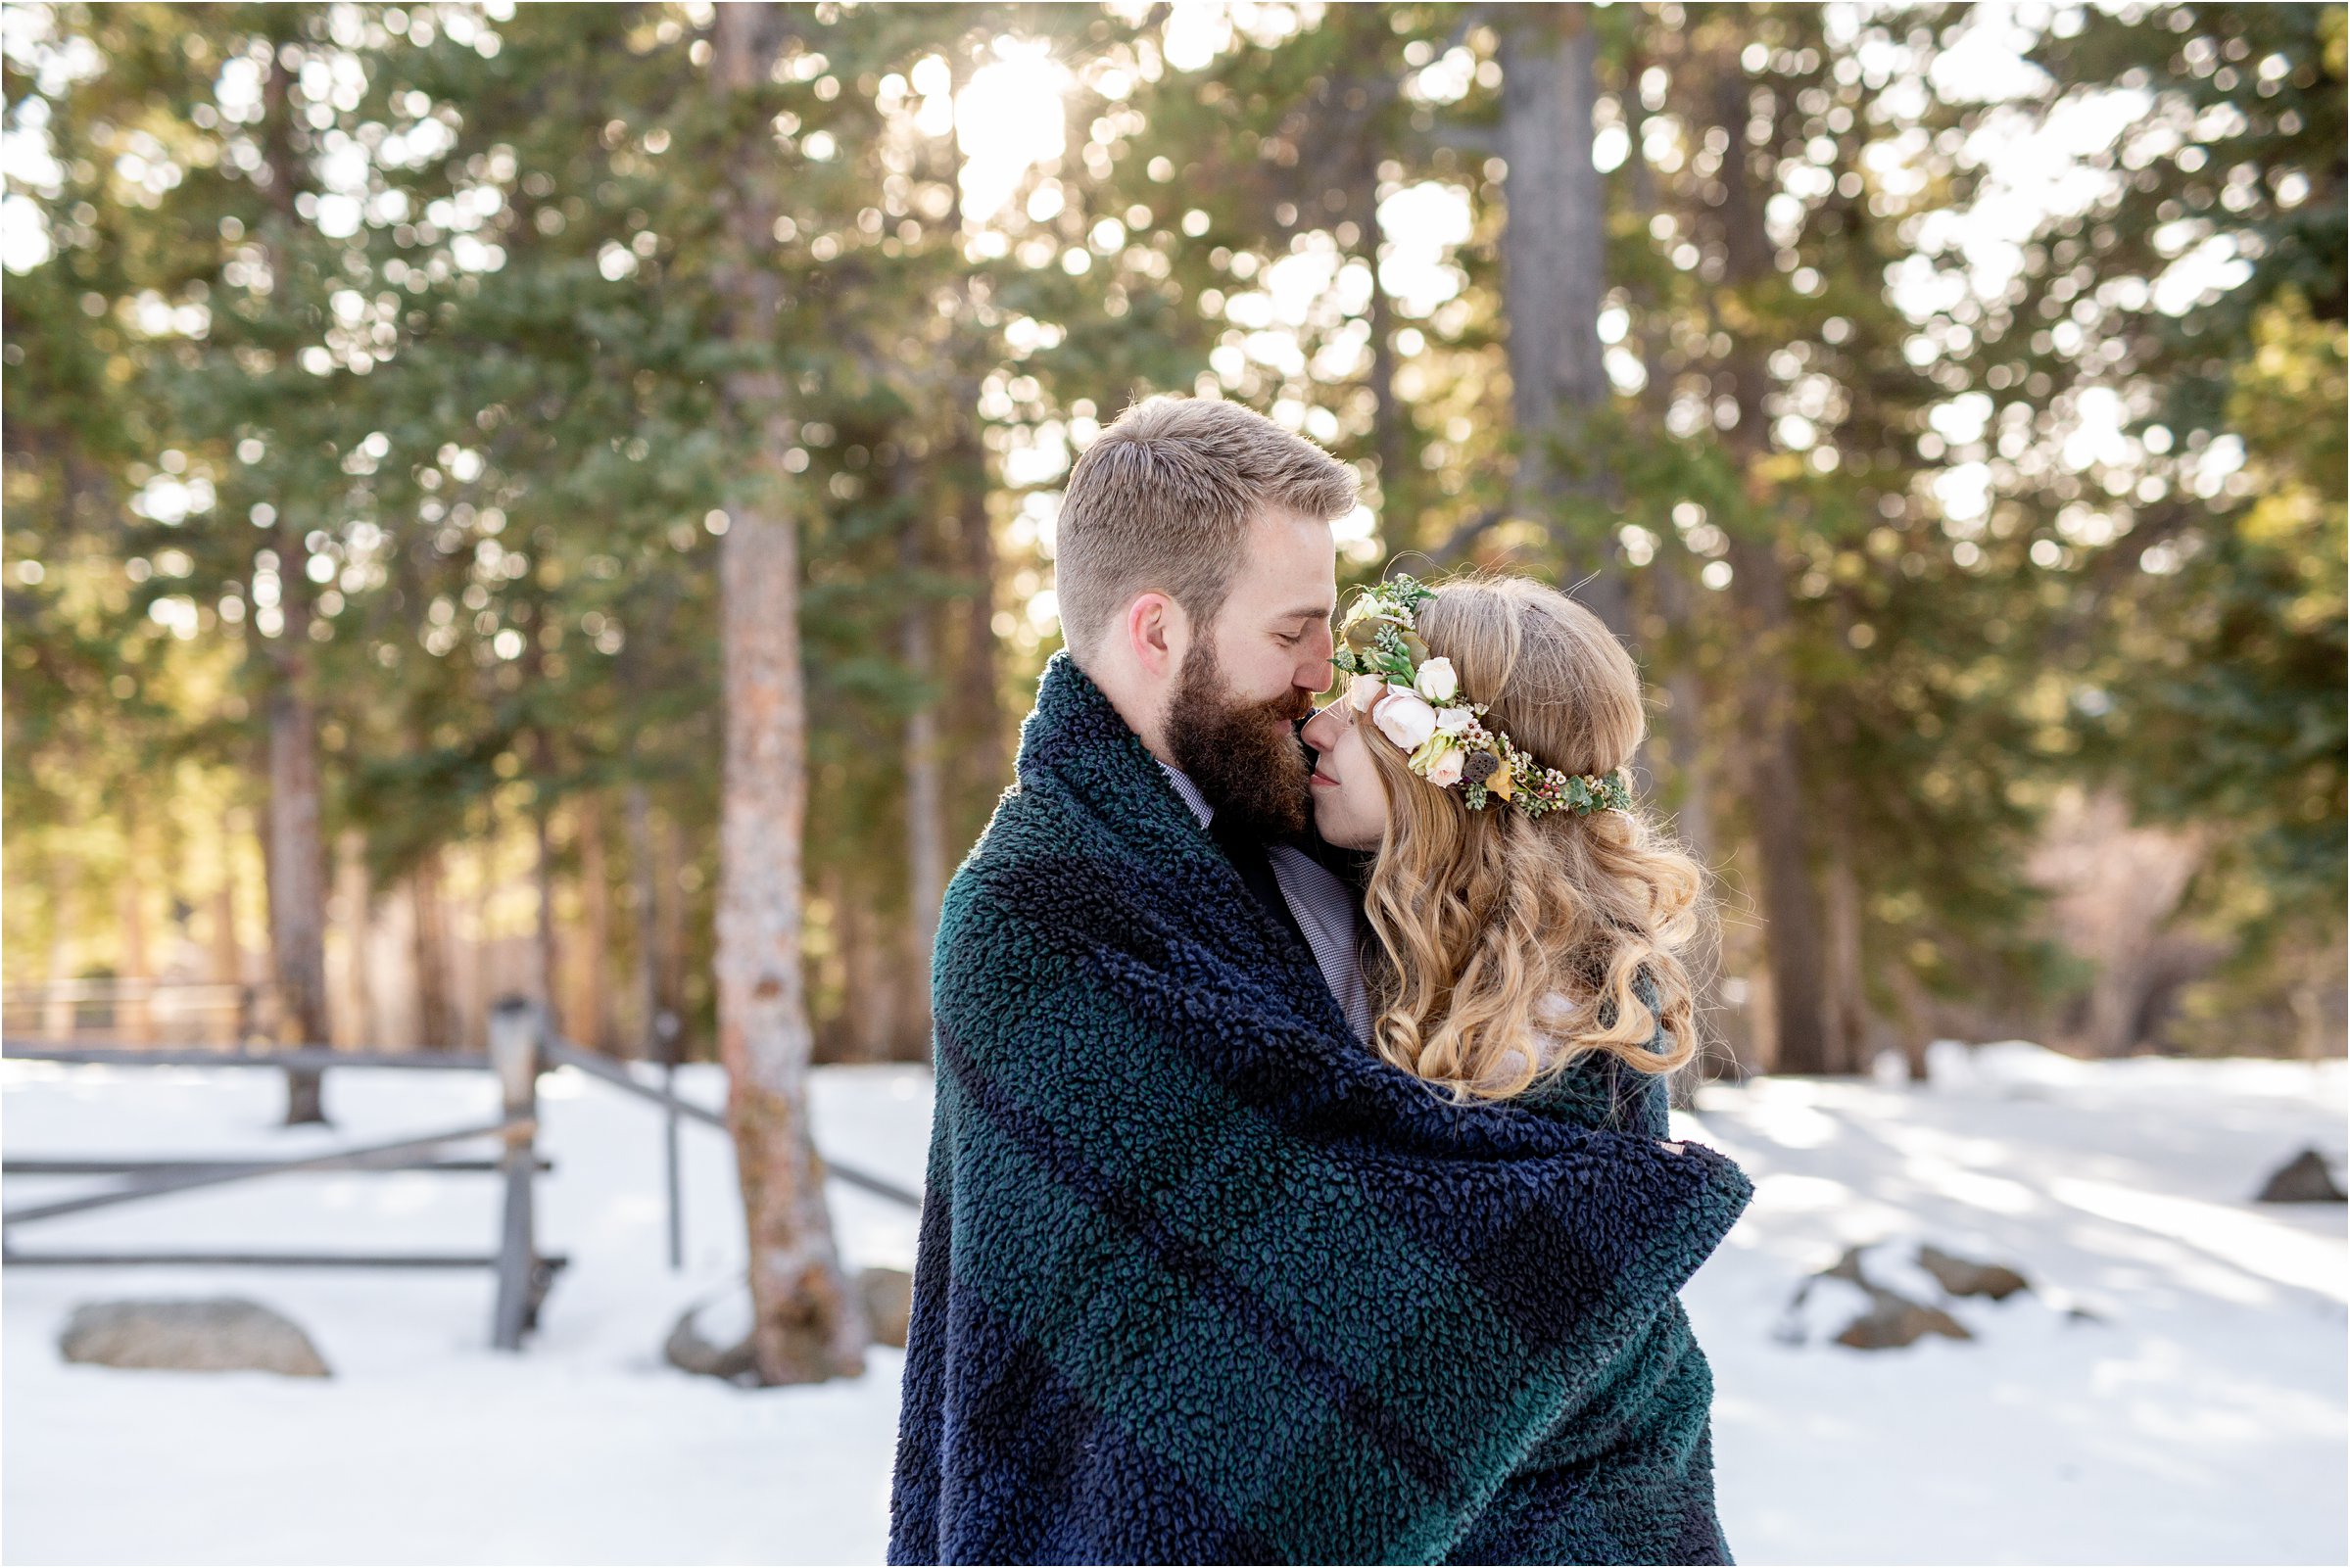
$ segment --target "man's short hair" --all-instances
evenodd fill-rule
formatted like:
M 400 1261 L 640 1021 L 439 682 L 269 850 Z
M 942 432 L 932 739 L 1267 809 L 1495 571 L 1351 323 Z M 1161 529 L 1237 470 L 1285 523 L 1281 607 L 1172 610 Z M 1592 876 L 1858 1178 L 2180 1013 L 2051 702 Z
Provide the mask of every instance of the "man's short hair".
M 1096 650 L 1114 619 L 1141 593 L 1161 591 L 1176 601 L 1200 629 L 1213 623 L 1240 562 L 1247 527 L 1262 509 L 1278 508 L 1332 522 L 1356 505 L 1360 476 L 1319 448 L 1240 404 L 1159 394 L 1129 406 L 1078 459 L 1064 493 L 1055 532 L 1055 589 L 1066 645 L 1081 667 Z

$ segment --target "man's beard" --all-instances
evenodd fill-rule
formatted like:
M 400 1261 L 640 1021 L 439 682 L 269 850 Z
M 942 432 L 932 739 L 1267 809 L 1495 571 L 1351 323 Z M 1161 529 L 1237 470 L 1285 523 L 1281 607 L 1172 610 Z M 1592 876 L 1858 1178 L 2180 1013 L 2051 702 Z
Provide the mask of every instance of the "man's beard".
M 1204 636 L 1188 649 L 1168 711 L 1166 736 L 1175 761 L 1221 818 L 1228 817 L 1262 837 L 1274 838 L 1296 834 L 1306 829 L 1311 809 L 1310 764 L 1293 726 L 1313 713 L 1312 694 L 1293 687 L 1271 700 L 1244 703 L 1236 701 Z

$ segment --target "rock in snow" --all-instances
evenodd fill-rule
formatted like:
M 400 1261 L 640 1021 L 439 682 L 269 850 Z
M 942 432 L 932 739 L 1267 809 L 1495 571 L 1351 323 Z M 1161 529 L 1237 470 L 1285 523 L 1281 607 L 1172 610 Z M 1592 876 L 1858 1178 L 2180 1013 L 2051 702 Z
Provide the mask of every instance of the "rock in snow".
M 1942 1309 L 1908 1300 L 1891 1290 L 1870 1286 L 1871 1307 L 1837 1335 L 1837 1343 L 1859 1350 L 1877 1350 L 1906 1347 L 1930 1333 L 1959 1340 L 1972 1340 L 1973 1334 Z
M 1973 1262 L 1927 1245 L 1919 1249 L 1918 1263 L 1935 1277 L 1944 1291 L 1951 1296 L 1986 1296 L 2000 1302 L 2016 1292 L 2030 1289 L 2029 1283 L 2021 1273 L 2003 1265 Z
M 2322 1202 L 2345 1202 L 2345 1192 L 2334 1180 L 2324 1159 L 2315 1147 L 2305 1147 L 2296 1157 L 2274 1172 L 2259 1195 L 2259 1201 L 2273 1203 Z
M 910 1271 L 885 1267 L 867 1267 L 860 1272 L 860 1280 L 874 1342 L 902 1349 L 906 1343 L 910 1316 L 912 1277 Z
M 222 1297 L 206 1299 L 99 1302 L 81 1305 L 72 1313 L 60 1336 L 60 1350 L 67 1360 L 132 1369 L 204 1371 L 261 1370 L 298 1377 L 328 1377 L 330 1371 L 305 1332 L 290 1319 L 260 1304 L 240 1298 Z
M 675 1321 L 663 1345 L 664 1359 L 685 1371 L 721 1378 L 744 1387 L 757 1386 L 758 1378 L 748 1336 L 748 1288 L 737 1284 L 684 1310 Z M 868 1266 L 858 1271 L 858 1282 L 868 1316 L 872 1343 L 902 1349 L 906 1341 L 911 1306 L 911 1272 L 887 1266 Z M 714 1341 L 702 1325 L 700 1314 L 714 1307 L 722 1309 L 712 1315 L 725 1328 Z

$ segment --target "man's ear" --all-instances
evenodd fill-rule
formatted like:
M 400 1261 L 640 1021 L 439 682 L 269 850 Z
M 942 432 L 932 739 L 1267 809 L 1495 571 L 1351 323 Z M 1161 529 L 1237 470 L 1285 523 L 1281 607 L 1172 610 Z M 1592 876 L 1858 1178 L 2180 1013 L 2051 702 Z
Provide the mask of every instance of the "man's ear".
M 1187 614 L 1180 605 L 1166 594 L 1154 592 L 1140 594 L 1129 603 L 1124 621 L 1129 650 L 1138 664 L 1155 682 L 1170 679 L 1179 670 L 1187 647 L 1189 630 Z

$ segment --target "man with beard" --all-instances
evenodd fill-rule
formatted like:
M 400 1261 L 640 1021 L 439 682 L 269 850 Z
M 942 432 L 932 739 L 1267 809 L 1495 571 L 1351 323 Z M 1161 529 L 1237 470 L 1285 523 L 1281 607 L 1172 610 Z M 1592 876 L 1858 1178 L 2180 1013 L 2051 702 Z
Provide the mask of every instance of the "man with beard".
M 1323 1092 L 1315 1051 L 1370 1054 L 1355 887 L 1318 861 L 1301 725 L 1334 678 L 1335 521 L 1356 505 L 1358 476 L 1319 449 L 1236 404 L 1156 396 L 1129 408 L 1075 463 L 1055 529 L 1056 591 L 1067 645 L 1048 662 L 1022 736 L 1018 779 L 945 893 L 933 970 L 936 1096 L 913 1286 L 891 1506 L 890 1562 L 1279 1560 L 1188 1467 L 1265 1450 L 1264 1437 L 1221 1412 L 1249 1386 L 1229 1354 L 1186 1333 L 1181 1303 L 1135 1272 L 1167 1270 L 1222 1300 L 1215 1333 L 1271 1331 L 1266 1306 L 1146 1210 L 1163 1201 L 1223 1235 L 1268 1199 L 1265 1181 L 1233 1165 L 1212 1128 L 1255 1146 L 1274 1129 L 1227 1097 L 1281 1093 L 1250 1053 L 1271 1050 L 1313 1096 Z M 1313 1288 L 1312 1259 L 1280 1267 L 1281 1291 Z M 1177 1381 L 1223 1379 L 1228 1394 L 1166 1387 L 1160 1369 Z
M 1359 960 L 1359 893 L 1335 872 L 1348 858 L 1314 835 L 1309 782 L 1313 762 L 1297 732 L 1332 680 L 1335 547 L 1329 524 L 1356 505 L 1358 476 L 1315 446 L 1235 403 L 1158 397 L 1132 406 L 1079 459 L 1065 494 L 1055 535 L 1056 589 L 1070 660 L 1098 687 L 1165 772 L 1176 793 L 1221 846 L 1252 895 L 1310 951 L 1355 1034 L 1367 1042 L 1372 1020 Z

